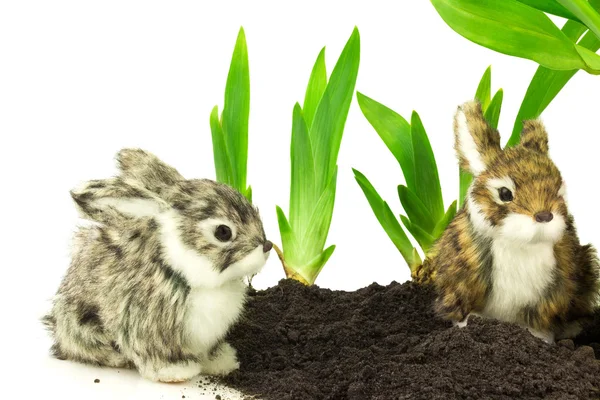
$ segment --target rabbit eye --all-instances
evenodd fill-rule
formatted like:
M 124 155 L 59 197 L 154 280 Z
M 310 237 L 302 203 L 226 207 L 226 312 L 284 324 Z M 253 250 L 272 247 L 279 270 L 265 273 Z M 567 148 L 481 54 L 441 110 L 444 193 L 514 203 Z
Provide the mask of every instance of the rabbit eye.
M 503 187 L 499 189 L 499 195 L 500 199 L 504 202 L 509 202 L 513 201 L 513 194 L 508 188 L 504 187 Z
M 218 225 L 216 229 L 214 234 L 217 239 L 222 242 L 226 242 L 229 241 L 232 237 L 232 232 L 230 228 L 228 226 L 224 225 Z

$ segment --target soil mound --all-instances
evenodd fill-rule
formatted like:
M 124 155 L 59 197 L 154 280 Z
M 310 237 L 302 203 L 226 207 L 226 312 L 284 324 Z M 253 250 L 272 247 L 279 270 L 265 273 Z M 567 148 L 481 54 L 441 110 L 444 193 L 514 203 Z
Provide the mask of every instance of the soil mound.
M 231 332 L 229 339 L 238 352 L 242 368 L 224 379 L 224 383 L 260 398 L 282 400 L 354 399 L 358 400 L 375 399 L 524 399 L 600 399 L 600 362 L 594 357 L 600 356 L 600 312 L 594 326 L 575 343 L 569 340 L 548 346 L 521 327 L 472 317 L 467 328 L 459 329 L 435 317 L 432 310 L 433 292 L 431 288 L 419 286 L 410 282 L 385 286 L 374 284 L 354 292 L 333 291 L 316 287 L 307 287 L 291 280 L 282 280 L 278 285 L 267 290 L 252 292 L 244 317 Z

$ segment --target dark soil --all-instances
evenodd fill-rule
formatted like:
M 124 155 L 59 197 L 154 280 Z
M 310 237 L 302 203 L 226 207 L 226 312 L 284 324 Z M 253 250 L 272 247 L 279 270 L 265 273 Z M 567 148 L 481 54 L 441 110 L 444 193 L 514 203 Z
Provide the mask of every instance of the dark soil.
M 294 281 L 284 280 L 268 290 L 252 293 L 244 318 L 231 332 L 229 340 L 238 351 L 242 369 L 224 378 L 224 383 L 259 398 L 282 400 L 354 399 L 358 400 L 377 399 L 529 399 L 600 399 L 600 361 L 595 359 L 592 346 L 600 356 L 600 314 L 594 328 L 575 343 L 566 340 L 556 345 L 545 344 L 521 327 L 473 317 L 466 328 L 460 329 L 435 317 L 432 311 L 433 291 L 409 282 L 404 284 L 393 283 L 388 286 L 372 285 L 354 292 L 344 292 L 304 286 Z

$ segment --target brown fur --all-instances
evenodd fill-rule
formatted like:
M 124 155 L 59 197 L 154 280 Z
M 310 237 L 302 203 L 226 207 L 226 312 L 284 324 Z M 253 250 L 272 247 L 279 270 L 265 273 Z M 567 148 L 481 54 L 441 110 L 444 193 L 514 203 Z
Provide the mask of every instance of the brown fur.
M 493 286 L 494 257 L 491 250 L 495 235 L 481 232 L 473 223 L 471 213 L 478 212 L 483 216 L 491 231 L 495 228 L 502 227 L 508 215 L 529 216 L 534 222 L 536 213 L 551 210 L 556 216 L 563 216 L 566 226 L 560 237 L 553 245 L 556 264 L 552 270 L 552 276 L 543 296 L 533 304 L 521 307 L 513 321 L 537 330 L 552 332 L 556 337 L 571 336 L 570 329 L 589 318 L 597 304 L 600 290 L 599 265 L 595 250 L 590 245 L 582 246 L 579 241 L 572 216 L 568 212 L 566 203 L 560 192 L 562 178 L 559 171 L 548 156 L 548 143 L 546 131 L 540 121 L 525 122 L 520 146 L 501 151 L 499 147 L 499 136 L 497 131 L 488 126 L 478 103 L 469 103 L 458 110 L 463 110 L 471 134 L 486 169 L 475 177 L 469 193 L 470 199 L 458 213 L 443 235 L 434 246 L 424 263 L 421 276 L 433 280 L 439 294 L 435 306 L 439 316 L 456 322 L 464 321 L 470 313 L 482 313 L 488 304 Z M 490 179 L 511 178 L 516 188 L 513 201 L 500 205 L 489 186 Z M 471 170 L 471 165 L 456 132 L 457 151 L 461 167 Z M 469 204 L 476 204 L 479 210 L 471 210 Z M 455 132 L 459 129 L 455 121 Z

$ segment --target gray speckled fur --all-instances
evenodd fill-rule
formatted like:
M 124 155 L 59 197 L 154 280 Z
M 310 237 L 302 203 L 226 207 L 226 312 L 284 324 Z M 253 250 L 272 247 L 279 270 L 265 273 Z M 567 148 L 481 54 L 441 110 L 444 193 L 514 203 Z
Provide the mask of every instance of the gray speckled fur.
M 154 380 L 177 381 L 188 379 L 201 370 L 207 373 L 225 373 L 236 367 L 235 352 L 221 341 L 230 325 L 237 319 L 243 305 L 245 288 L 241 280 L 246 274 L 258 272 L 264 262 L 250 260 L 249 254 L 267 242 L 258 211 L 240 194 L 228 186 L 208 180 L 186 180 L 174 169 L 143 150 L 123 149 L 117 156 L 122 175 L 114 178 L 90 181 L 71 193 L 83 217 L 93 223 L 78 230 L 74 239 L 72 262 L 56 294 L 52 310 L 43 320 L 55 340 L 52 351 L 57 358 L 117 367 L 136 366 L 144 376 Z M 161 222 L 167 217 L 177 229 L 173 240 L 181 240 L 185 248 L 200 255 L 198 268 L 187 260 L 174 262 L 166 250 L 165 235 L 170 234 Z M 210 218 L 229 221 L 238 233 L 232 242 L 223 245 L 210 238 L 197 224 Z M 209 322 L 222 317 L 227 320 L 209 326 L 214 332 L 202 333 L 201 346 L 194 342 L 198 322 L 192 330 L 188 322 L 193 318 L 190 301 L 193 296 L 195 313 L 200 308 Z M 228 353 L 230 368 L 208 365 L 216 355 Z M 137 209 L 139 204 L 131 202 L 140 201 L 151 213 L 129 212 L 121 203 Z M 215 303 L 204 306 L 213 295 L 218 297 Z M 205 271 L 199 267 L 209 265 Z M 107 204 L 101 199 L 111 199 Z

